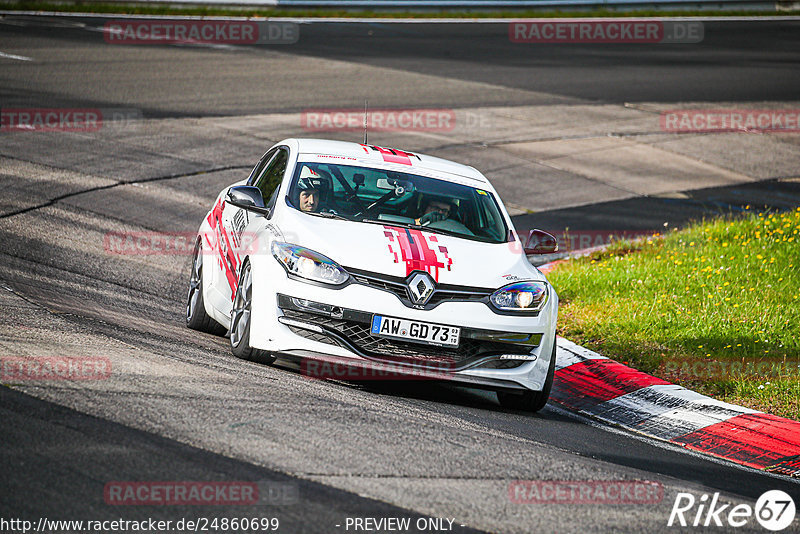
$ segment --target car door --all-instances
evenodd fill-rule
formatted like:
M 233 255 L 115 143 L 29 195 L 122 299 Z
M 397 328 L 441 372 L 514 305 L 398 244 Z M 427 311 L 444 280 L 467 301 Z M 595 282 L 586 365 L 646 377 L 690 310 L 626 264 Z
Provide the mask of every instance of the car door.
M 245 230 L 253 219 L 261 216 L 223 201 L 219 211 L 219 243 L 220 259 L 222 271 L 228 281 L 227 287 L 229 291 L 227 295 L 232 303 L 235 292 L 239 269 L 243 260 L 258 245 L 255 233 Z M 251 174 L 247 184 L 260 188 L 268 208 L 273 209 L 277 198 L 277 191 L 285 173 L 289 158 L 289 150 L 284 147 L 279 147 L 267 153 Z

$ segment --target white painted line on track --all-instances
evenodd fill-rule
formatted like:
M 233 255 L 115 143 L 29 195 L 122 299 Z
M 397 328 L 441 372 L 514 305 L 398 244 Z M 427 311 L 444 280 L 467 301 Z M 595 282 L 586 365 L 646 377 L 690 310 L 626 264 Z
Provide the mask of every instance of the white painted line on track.
M 4 58 L 9 59 L 23 61 L 33 61 L 33 58 L 18 55 L 10 54 L 5 53 L 0 51 L 0 58 Z
M 393 23 L 414 24 L 437 23 L 454 24 L 458 23 L 469 24 L 475 23 L 486 24 L 490 23 L 495 24 L 516 22 L 611 21 L 729 21 L 733 22 L 756 21 L 800 21 L 800 16 L 795 15 L 781 16 L 741 16 L 727 17 L 723 16 L 667 17 L 608 17 L 586 18 L 428 18 L 355 18 L 341 17 L 337 18 L 315 17 L 251 17 L 217 16 L 161 15 L 144 15 L 93 13 L 88 12 L 76 13 L 33 11 L 18 11 L 0 10 L 0 15 L 41 16 L 73 17 L 110 19 L 119 18 L 145 19 L 206 20 L 249 20 L 280 21 L 300 23 Z
M 608 358 L 574 343 L 560 336 L 557 339 L 557 347 L 570 354 L 562 356 L 563 363 L 568 365 L 559 365 L 560 362 L 557 362 L 557 368 L 563 368 L 569 366 L 568 361 L 575 363 L 587 360 L 604 360 Z
M 621 425 L 634 427 L 638 424 L 651 418 L 657 417 L 674 409 L 679 405 L 687 404 L 689 402 L 668 394 L 664 395 L 660 393 L 664 391 L 664 385 L 645 387 L 627 394 L 620 396 L 581 411 L 595 417 Z M 674 385 L 667 386 L 675 391 L 682 387 Z
M 800 487 L 800 478 L 781 475 L 743 465 L 683 447 L 671 441 L 615 425 L 611 425 L 597 420 L 589 416 L 572 411 L 549 402 L 544 410 L 551 410 L 558 414 L 578 421 L 589 426 L 600 429 L 613 434 L 620 435 L 663 449 L 690 455 L 696 458 L 712 462 L 716 464 L 752 473 L 756 473 L 786 482 L 795 483 Z
M 619 396 L 584 410 L 587 414 L 625 426 L 641 429 L 649 428 L 660 429 L 659 436 L 668 430 L 676 435 L 686 434 L 709 425 L 704 425 L 688 430 L 692 421 L 701 421 L 700 417 L 704 415 L 710 418 L 714 423 L 721 422 L 740 415 L 762 413 L 755 410 L 720 401 L 674 384 L 659 384 L 645 387 L 627 394 Z M 686 415 L 681 421 L 680 413 Z

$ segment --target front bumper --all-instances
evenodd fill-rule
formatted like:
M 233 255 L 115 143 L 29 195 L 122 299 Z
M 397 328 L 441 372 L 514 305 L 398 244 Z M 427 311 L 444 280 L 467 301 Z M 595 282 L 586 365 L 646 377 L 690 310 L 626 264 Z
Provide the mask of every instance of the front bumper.
M 278 305 L 283 315 L 277 319 L 295 334 L 310 340 L 341 346 L 366 359 L 403 366 L 446 372 L 455 372 L 477 367 L 505 369 L 514 368 L 539 358 L 535 351 L 540 344 L 544 334 L 512 333 L 484 330 L 462 327 L 460 343 L 457 347 L 447 347 L 379 337 L 369 333 L 373 315 L 368 312 L 332 306 L 278 294 Z
M 555 341 L 555 328 L 558 298 L 552 290 L 548 303 L 536 316 L 498 315 L 482 302 L 443 302 L 431 310 L 409 309 L 393 292 L 355 283 L 338 290 L 289 278 L 272 257 L 251 257 L 254 273 L 251 346 L 269 351 L 308 358 L 336 358 L 354 363 L 388 366 L 400 372 L 407 371 L 416 376 L 427 371 L 450 380 L 497 388 L 542 390 Z M 423 322 L 460 326 L 461 339 L 458 348 L 441 347 L 374 336 L 369 331 L 373 313 Z

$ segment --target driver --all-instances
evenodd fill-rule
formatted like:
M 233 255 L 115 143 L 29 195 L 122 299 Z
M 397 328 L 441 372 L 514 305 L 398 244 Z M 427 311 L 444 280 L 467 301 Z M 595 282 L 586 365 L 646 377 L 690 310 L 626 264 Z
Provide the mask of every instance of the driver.
M 296 185 L 297 195 L 297 205 L 301 211 L 315 213 L 319 211 L 321 207 L 322 196 L 328 192 L 330 188 L 329 180 L 313 169 L 305 165 L 301 171 L 300 176 Z
M 415 220 L 415 223 L 419 225 L 425 225 L 436 222 L 447 220 L 454 211 L 451 203 L 442 199 L 430 198 L 427 202 L 421 216 Z

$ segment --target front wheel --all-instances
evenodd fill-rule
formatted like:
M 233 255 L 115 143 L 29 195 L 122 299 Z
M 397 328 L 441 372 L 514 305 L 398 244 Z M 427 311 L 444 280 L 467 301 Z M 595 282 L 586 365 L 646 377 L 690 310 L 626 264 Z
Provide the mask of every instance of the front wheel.
M 548 400 L 553 384 L 556 359 L 556 344 L 554 340 L 551 358 L 544 386 L 541 391 L 532 391 L 528 390 L 523 393 L 501 391 L 497 391 L 497 395 L 500 405 L 505 408 L 524 411 L 537 412 L 545 406 Z
M 225 333 L 225 328 L 208 315 L 205 309 L 203 293 L 203 254 L 202 241 L 198 238 L 194 251 L 186 309 L 186 323 L 189 328 L 208 333 L 217 335 L 221 335 Z
M 274 363 L 275 359 L 269 352 L 250 347 L 251 314 L 252 306 L 252 271 L 249 261 L 242 266 L 233 303 L 233 307 L 231 316 L 230 339 L 233 354 L 242 359 L 268 364 Z

